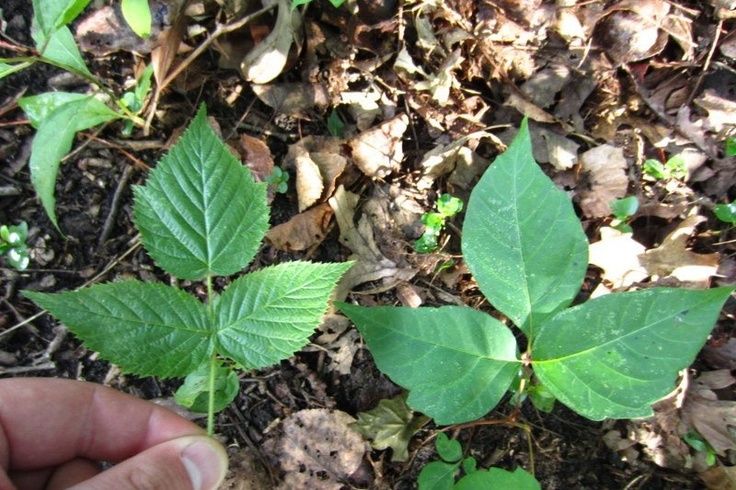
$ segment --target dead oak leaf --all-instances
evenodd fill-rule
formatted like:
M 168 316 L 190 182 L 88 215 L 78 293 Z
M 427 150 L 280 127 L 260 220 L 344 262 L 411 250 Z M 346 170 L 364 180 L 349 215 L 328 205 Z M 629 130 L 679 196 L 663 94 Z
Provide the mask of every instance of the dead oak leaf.
M 588 173 L 590 182 L 590 189 L 582 192 L 580 198 L 580 206 L 586 216 L 593 218 L 599 218 L 611 215 L 610 202 L 625 196 L 628 188 L 628 178 L 626 174 L 627 162 L 624 156 L 622 148 L 607 144 L 603 144 L 587 151 L 580 156 L 583 169 Z
M 266 238 L 276 249 L 287 251 L 302 251 L 321 243 L 326 236 L 333 213 L 332 208 L 325 202 L 306 211 L 293 216 L 289 221 L 273 227 L 266 233 Z

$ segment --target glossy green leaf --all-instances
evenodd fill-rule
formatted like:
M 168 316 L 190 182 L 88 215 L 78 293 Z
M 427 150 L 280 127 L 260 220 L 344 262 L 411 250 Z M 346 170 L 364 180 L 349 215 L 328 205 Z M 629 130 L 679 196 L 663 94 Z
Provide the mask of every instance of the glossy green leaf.
M 642 164 L 642 169 L 644 173 L 654 178 L 659 180 L 667 178 L 669 174 L 668 174 L 664 164 L 658 160 L 654 159 L 648 159 Z
M 736 156 L 736 137 L 731 136 L 727 138 L 724 145 L 724 151 L 727 157 L 729 157 Z
M 206 309 L 204 305 L 191 296 L 180 290 L 160 284 L 134 281 L 123 281 L 115 283 L 97 285 L 80 290 L 53 294 L 25 291 L 25 295 L 60 320 L 91 349 L 100 352 L 102 357 L 120 366 L 124 371 L 142 375 L 155 375 L 163 377 L 177 377 L 187 375 L 209 359 L 213 347 L 212 332 L 208 325 Z
M 587 268 L 587 240 L 568 196 L 556 186 L 541 170 L 533 158 L 528 126 L 525 120 L 509 148 L 495 160 L 471 192 L 462 233 L 462 247 L 466 263 L 491 304 L 515 322 L 532 339 L 544 320 L 570 303 L 579 290 Z
M 420 472 L 417 482 L 419 490 L 449 490 L 453 489 L 455 473 L 457 472 L 458 464 L 450 464 L 440 461 L 434 461 L 425 465 Z
M 647 417 L 652 414 L 651 404 L 673 390 L 678 371 L 690 365 L 707 338 L 725 301 L 733 290 L 729 288 L 696 290 L 655 288 L 633 292 L 606 295 L 560 313 L 543 325 L 532 347 L 532 365 L 538 378 L 557 399 L 575 411 L 590 419 Z
M 460 199 L 449 194 L 442 194 L 438 199 L 436 204 L 438 212 L 445 217 L 451 217 L 457 214 L 462 211 L 463 207 L 463 201 Z
M 262 368 L 276 363 L 291 356 L 305 345 L 324 315 L 334 286 L 343 274 L 351 267 L 352 263 L 323 264 L 304 262 L 290 262 L 262 269 L 239 278 L 213 303 L 217 318 L 218 350 L 247 369 Z
M 620 220 L 624 220 L 634 215 L 637 211 L 639 207 L 639 203 L 636 196 L 630 196 L 623 198 L 612 201 L 610 207 L 613 215 Z
M 450 463 L 456 463 L 460 461 L 463 455 L 462 447 L 459 441 L 450 438 L 443 432 L 439 432 L 435 441 L 435 447 L 438 454 L 443 461 Z
M 92 76 L 89 71 L 76 44 L 73 36 L 68 27 L 64 26 L 51 33 L 44 43 L 45 47 L 41 53 L 41 57 L 44 61 L 60 67 L 68 71 L 79 74 L 83 76 Z
M 34 0 L 32 2 L 34 13 L 33 19 L 34 29 L 39 31 L 45 38 L 54 31 L 70 23 L 84 10 L 91 0 Z
M 90 96 L 85 98 L 70 101 L 54 109 L 41 123 L 32 143 L 31 155 L 29 164 L 31 173 L 31 182 L 47 214 L 54 225 L 58 228 L 57 218 L 55 212 L 55 197 L 54 193 L 57 174 L 61 160 L 71 149 L 74 137 L 77 132 L 120 117 L 103 103 Z
M 483 489 L 516 490 L 541 490 L 541 486 L 534 476 L 522 469 L 518 468 L 512 472 L 497 468 L 491 468 L 488 470 L 480 470 L 465 476 L 452 488 L 455 490 L 479 490 Z
M 397 383 L 410 391 L 409 406 L 435 419 L 436 423 L 445 425 L 473 420 L 484 415 L 498 403 L 512 382 L 519 365 L 515 338 L 507 327 L 487 314 L 463 307 L 447 306 L 439 308 L 408 308 L 378 307 L 366 308 L 343 303 L 338 306 L 354 323 L 363 335 L 379 369 Z
M 724 222 L 732 224 L 736 224 L 736 201 L 726 204 L 718 204 L 714 206 L 714 213 L 718 219 Z
M 48 118 L 52 112 L 62 105 L 72 101 L 77 101 L 87 99 L 91 96 L 86 94 L 67 92 L 46 92 L 38 95 L 30 96 L 19 99 L 18 104 L 23 110 L 33 127 L 38 129 L 42 122 Z
M 429 421 L 428 417 L 414 415 L 406 403 L 406 395 L 402 394 L 391 399 L 382 399 L 374 409 L 357 414 L 356 430 L 364 436 L 371 439 L 373 448 L 379 450 L 391 448 L 392 452 L 391 461 L 407 461 L 409 457 L 408 446 L 412 437 L 423 425 Z
M 461 465 L 463 469 L 463 470 L 466 474 L 470 474 L 476 471 L 477 471 L 477 461 L 472 457 L 468 457 L 464 459 L 463 460 Z
M 175 401 L 180 405 L 194 412 L 207 413 L 208 409 L 209 381 L 210 367 L 207 361 L 195 371 L 186 376 L 184 383 L 175 393 Z M 239 389 L 239 380 L 237 375 L 233 370 L 218 364 L 215 369 L 215 382 L 214 411 L 219 412 L 228 406 L 237 396 Z
M 11 64 L 0 62 L 0 79 L 22 70 L 32 64 L 30 62 L 12 63 Z
M 121 0 L 121 11 L 124 18 L 133 31 L 139 36 L 143 38 L 150 37 L 152 21 L 151 11 L 147 0 Z
M 214 133 L 208 123 L 205 109 L 203 105 L 190 126 L 171 150 L 150 173 L 145 186 L 135 186 L 134 222 L 141 233 L 143 245 L 159 266 L 177 278 L 195 280 L 214 275 L 231 275 L 241 270 L 252 260 L 267 230 L 269 211 L 266 202 L 266 185 L 255 183 L 248 169 L 240 163 Z

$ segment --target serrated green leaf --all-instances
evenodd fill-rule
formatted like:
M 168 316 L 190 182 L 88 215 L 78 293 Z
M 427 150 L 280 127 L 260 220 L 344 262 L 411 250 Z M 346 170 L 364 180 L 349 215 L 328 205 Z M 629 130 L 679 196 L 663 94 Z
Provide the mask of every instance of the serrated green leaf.
M 651 404 L 672 391 L 678 371 L 690 365 L 707 338 L 726 299 L 732 292 L 731 288 L 695 290 L 657 288 L 633 292 L 606 295 L 560 313 L 543 325 L 532 347 L 532 365 L 537 376 L 555 397 L 573 410 L 590 419 L 647 417 L 652 414 Z
M 205 109 L 203 105 L 190 126 L 171 150 L 150 173 L 146 185 L 135 187 L 134 219 L 145 247 L 156 263 L 170 274 L 181 279 L 199 280 L 209 275 L 231 275 L 241 270 L 252 260 L 267 230 L 269 211 L 266 202 L 266 185 L 254 182 L 248 169 L 241 164 L 214 133 L 208 123 Z
M 77 101 L 90 98 L 90 96 L 86 94 L 67 92 L 48 92 L 19 99 L 18 104 L 23 110 L 33 127 L 38 129 L 42 122 L 49 117 L 50 114 L 60 106 L 72 101 Z
M 195 371 L 186 376 L 184 383 L 175 393 L 175 401 L 180 405 L 194 412 L 207 413 L 208 409 L 209 382 L 210 368 L 209 362 L 206 362 Z M 233 370 L 218 364 L 215 369 L 215 382 L 214 411 L 218 412 L 225 408 L 235 399 L 239 390 L 239 380 L 237 375 Z
M 0 79 L 1 79 L 21 70 L 33 64 L 29 62 L 13 63 L 11 64 L 0 62 Z
M 435 446 L 437 453 L 443 461 L 450 463 L 458 463 L 461 459 L 463 454 L 462 451 L 462 447 L 459 441 L 450 438 L 443 432 L 439 432 L 435 441 Z
M 181 290 L 160 284 L 131 281 L 96 285 L 82 290 L 53 294 L 25 291 L 25 295 L 60 320 L 91 349 L 100 352 L 102 357 L 120 366 L 124 371 L 142 375 L 157 375 L 165 378 L 185 376 L 209 359 L 213 348 L 212 331 L 208 326 L 208 316 L 204 305 Z
M 364 436 L 371 439 L 373 448 L 378 450 L 393 449 L 391 461 L 398 462 L 408 461 L 408 445 L 414 433 L 429 420 L 427 417 L 414 415 L 406 403 L 406 395 L 402 394 L 391 399 L 382 399 L 374 409 L 357 414 L 356 430 Z
M 44 40 L 45 47 L 41 53 L 41 58 L 47 62 L 60 67 L 68 71 L 79 74 L 83 76 L 92 76 L 88 69 L 76 44 L 73 36 L 68 27 L 63 26 L 58 29 L 50 33 L 49 37 Z
M 246 369 L 254 369 L 269 366 L 289 357 L 304 346 L 322 318 L 335 285 L 342 275 L 351 267 L 352 263 L 320 264 L 296 261 L 265 268 L 239 278 L 219 297 L 212 303 L 217 319 L 217 333 L 218 351 L 228 356 Z
M 410 308 L 376 307 L 366 308 L 340 303 L 338 307 L 350 318 L 363 335 L 379 369 L 397 383 L 410 391 L 409 406 L 435 419 L 436 423 L 444 425 L 474 420 L 484 415 L 498 403 L 512 382 L 519 365 L 516 358 L 517 348 L 515 338 L 507 327 L 487 314 L 463 307 L 447 306 L 439 308 Z
M 429 463 L 423 467 L 419 474 L 417 482 L 419 490 L 452 490 L 454 483 L 454 477 L 458 467 L 458 464 L 450 464 L 439 461 Z
M 522 469 L 518 468 L 512 472 L 507 471 L 499 468 L 491 468 L 488 470 L 480 470 L 465 476 L 454 486 L 454 490 L 506 489 L 521 490 L 540 490 L 541 486 L 534 476 Z
M 103 103 L 90 96 L 83 99 L 73 100 L 62 105 L 53 110 L 41 123 L 32 143 L 31 155 L 29 164 L 32 184 L 47 214 L 54 225 L 58 228 L 57 218 L 55 212 L 55 201 L 54 190 L 60 162 L 65 155 L 70 151 L 74 137 L 77 132 L 120 117 Z
M 484 294 L 494 306 L 510 318 L 532 339 L 544 319 L 570 304 L 579 290 L 587 268 L 587 240 L 569 199 L 541 170 L 533 158 L 528 126 L 525 120 L 509 148 L 495 160 L 472 191 L 469 201 L 462 233 L 462 248 L 466 262 Z
M 134 32 L 139 36 L 143 38 L 150 36 L 151 30 L 152 18 L 148 0 L 121 0 L 121 11 L 125 20 Z

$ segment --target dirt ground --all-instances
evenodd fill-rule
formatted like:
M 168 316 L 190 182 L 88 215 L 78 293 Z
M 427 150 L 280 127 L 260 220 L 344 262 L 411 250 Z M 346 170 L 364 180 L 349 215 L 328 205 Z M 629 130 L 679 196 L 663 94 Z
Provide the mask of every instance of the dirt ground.
M 692 210 L 704 218 L 687 240 L 688 249 L 699 255 L 719 254 L 711 274 L 697 280 L 711 285 L 736 282 L 735 231 L 712 216 L 713 205 L 736 199 L 736 162 L 723 154 L 723 138 L 736 128 L 736 75 L 734 6 L 722 1 L 571 2 L 450 0 L 443 4 L 364 0 L 336 10 L 328 1 L 316 0 L 303 12 L 301 48 L 294 47 L 279 77 L 265 85 L 297 94 L 292 106 L 256 93 L 254 85 L 221 59 L 236 58 L 268 33 L 275 20 L 267 15 L 209 48 L 163 92 L 148 136 L 139 127 L 126 139 L 118 122 L 79 135 L 58 176 L 56 190 L 61 235 L 54 228 L 34 194 L 27 165 L 34 131 L 17 105 L 18 97 L 53 90 L 88 91 L 88 82 L 41 63 L 0 81 L 0 224 L 29 223 L 30 267 L 24 271 L 0 267 L 0 376 L 40 376 L 89 380 L 168 405 L 181 380 L 144 379 L 124 374 L 84 346 L 59 323 L 21 295 L 20 290 L 58 291 L 125 278 L 173 282 L 141 248 L 132 221 L 132 185 L 141 184 L 174 136 L 204 102 L 224 138 L 247 160 L 254 155 L 240 137 L 247 134 L 267 144 L 273 162 L 291 173 L 288 192 L 273 196 L 271 226 L 287 222 L 299 213 L 300 197 L 288 149 L 309 136 L 329 136 L 328 117 L 335 108 L 347 127 L 341 149 L 349 165 L 338 181 L 366 202 L 382 202 L 385 209 L 410 199 L 421 211 L 430 211 L 439 193 L 450 192 L 466 201 L 478 175 L 508 141 L 524 114 L 530 116 L 538 159 L 555 183 L 569 192 L 591 243 L 601 242 L 601 229 L 611 223 L 610 212 L 597 206 L 625 195 L 638 195 L 642 207 L 632 220 L 633 237 L 647 249 L 655 248 Z M 482 467 L 531 468 L 545 489 L 705 489 L 705 482 L 686 464 L 657 465 L 628 421 L 589 422 L 558 403 L 550 414 L 538 411 L 527 401 L 517 415 L 510 403 L 502 403 L 486 420 L 502 420 L 513 414 L 530 428 L 531 440 L 516 426 L 484 425 L 450 431 Z M 378 371 L 352 326 L 335 338 L 349 355 L 339 371 L 335 351 L 315 336 L 309 347 L 276 367 L 240 375 L 241 391 L 233 404 L 218 415 L 216 432 L 232 453 L 234 473 L 228 488 L 275 488 L 282 474 L 271 440 L 279 422 L 304 409 L 329 408 L 355 416 L 402 391 Z M 348 298 L 365 305 L 406 304 L 416 297 L 426 306 L 458 302 L 492 312 L 462 264 L 459 239 L 463 215 L 453 218 L 438 252 L 420 255 L 412 246 L 423 230 L 416 210 L 413 223 L 375 231 L 382 254 L 408 275 L 385 276 L 356 285 Z M 367 450 L 357 472 L 338 478 L 344 488 L 413 488 L 422 465 L 436 458 L 431 437 L 437 427 L 429 423 L 411 439 L 408 462 L 391 462 L 391 450 Z M 370 175 L 354 161 L 350 138 L 406 114 L 406 130 L 378 139 L 377 147 L 403 144 L 400 163 L 386 176 Z M 322 239 L 297 251 L 265 242 L 249 270 L 288 260 L 345 261 L 353 252 L 340 243 L 340 230 L 333 217 L 321 228 Z M 150 53 L 123 49 L 109 54 L 85 53 L 89 67 L 117 93 Z M 469 174 L 429 169 L 425 159 L 427 152 L 462 138 L 468 139 Z M 577 154 L 608 143 L 624 149 L 623 183 L 583 164 Z M 31 46 L 29 1 L 3 0 L 3 37 Z M 654 182 L 641 173 L 642 160 L 687 153 L 688 178 L 678 182 Z M 730 301 L 708 345 L 714 350 L 732 341 L 736 306 Z M 579 302 L 602 286 L 620 290 L 603 267 L 591 264 Z M 654 30 L 657 41 L 641 48 L 626 25 L 629 21 L 640 27 L 651 15 L 665 17 Z M 613 431 L 631 439 L 637 455 L 612 449 L 604 437 Z M 218 7 L 216 3 L 188 23 L 212 30 Z M 375 93 L 375 110 L 346 102 L 347 93 Z M 395 60 L 403 51 L 427 76 L 411 74 Z M 713 357 L 698 359 L 693 373 L 732 366 L 712 362 Z M 178 286 L 203 297 L 203 285 L 179 280 Z M 579 25 L 561 23 L 561 11 L 573 14 Z M 687 283 L 665 273 L 658 281 L 675 285 Z M 452 269 L 440 277 L 436 266 L 453 259 Z M 734 464 L 733 451 L 719 455 L 720 465 Z M 720 400 L 734 401 L 733 389 L 719 391 Z M 324 91 L 324 98 L 300 91 L 317 86 Z M 184 38 L 194 48 L 204 37 Z M 221 278 L 215 288 L 222 289 L 229 281 Z M 481 130 L 495 136 L 472 136 Z

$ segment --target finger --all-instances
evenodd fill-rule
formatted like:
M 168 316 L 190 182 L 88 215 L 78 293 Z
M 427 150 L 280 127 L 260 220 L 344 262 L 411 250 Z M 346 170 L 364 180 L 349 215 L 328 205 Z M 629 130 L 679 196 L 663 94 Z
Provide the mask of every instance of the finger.
M 10 481 L 14 484 L 16 488 L 23 490 L 64 490 L 69 488 L 78 483 L 88 480 L 101 472 L 99 464 L 88 460 L 79 458 L 70 461 L 55 468 L 21 472 L 13 472 L 10 476 Z M 5 488 L 1 484 L 0 488 Z
M 203 434 L 203 430 L 194 424 L 164 408 L 100 385 L 69 380 L 24 378 L 0 380 L 0 467 L 12 470 L 22 471 L 54 466 L 79 457 L 95 460 L 118 462 L 164 441 L 183 436 Z
M 73 490 L 108 490 L 112 488 L 119 490 L 216 490 L 224 479 L 227 469 L 227 456 L 223 447 L 212 438 L 205 436 L 188 436 L 161 443 L 123 462 L 76 486 Z

